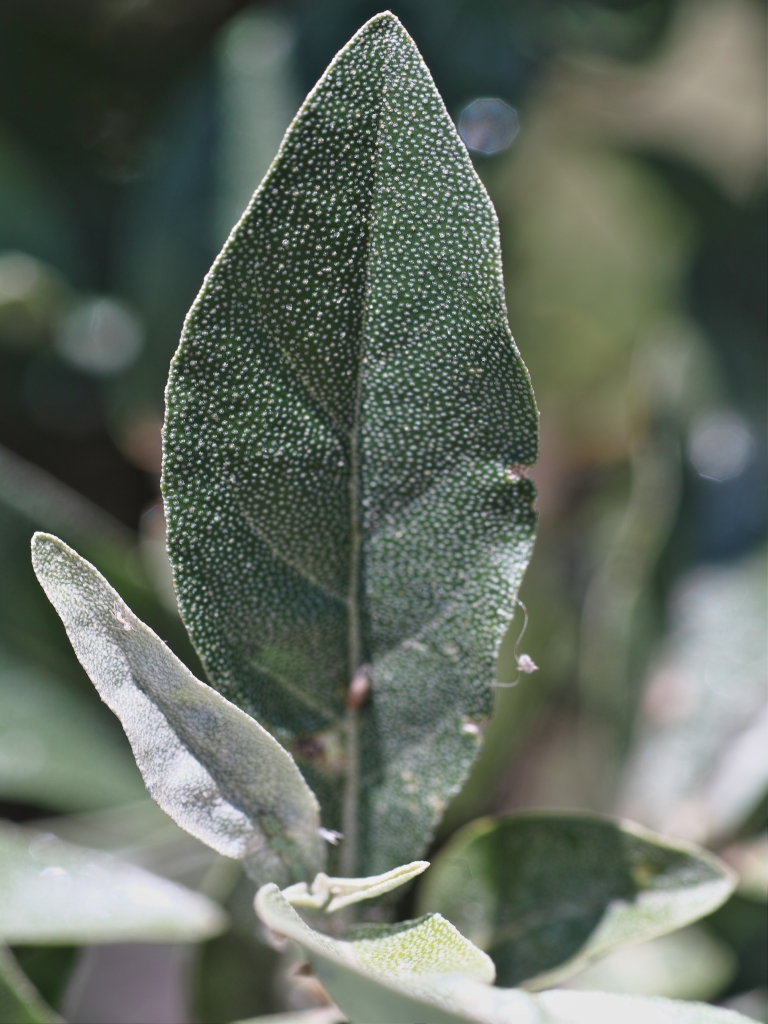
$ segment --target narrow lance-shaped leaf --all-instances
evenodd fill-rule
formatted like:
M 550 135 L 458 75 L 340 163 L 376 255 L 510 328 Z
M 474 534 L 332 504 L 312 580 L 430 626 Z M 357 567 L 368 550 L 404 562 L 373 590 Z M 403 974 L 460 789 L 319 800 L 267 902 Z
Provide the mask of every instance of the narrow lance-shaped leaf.
M 133 614 L 98 571 L 57 538 L 37 533 L 32 541 L 33 565 L 43 588 L 62 619 L 77 656 L 105 702 L 120 719 L 151 797 L 183 828 L 224 855 L 243 860 L 245 868 L 257 880 L 297 881 L 313 877 L 324 861 L 317 802 L 290 755 L 257 722 L 193 676 L 163 642 Z
M 15 944 L 73 944 L 127 941 L 199 941 L 221 932 L 227 919 L 219 907 L 206 897 L 100 851 L 86 849 L 59 840 L 54 836 L 5 824 L 0 827 L 0 941 Z
M 436 858 L 419 891 L 419 910 L 441 912 L 466 935 L 493 957 L 501 983 L 535 989 L 548 988 L 583 969 L 590 962 L 623 945 L 645 941 L 677 929 L 715 910 L 733 891 L 734 878 L 725 865 L 702 849 L 661 837 L 636 825 L 588 815 L 533 812 L 496 819 L 480 819 L 461 830 Z
M 744 1024 L 747 1020 L 741 1015 L 714 1007 L 671 1000 L 610 995 L 599 992 L 551 991 L 534 995 L 519 989 L 505 989 L 493 986 L 493 963 L 438 914 L 392 926 L 359 927 L 348 941 L 332 939 L 308 927 L 273 884 L 260 889 L 256 899 L 257 914 L 272 929 L 295 940 L 307 954 L 317 974 L 339 1006 L 357 1024 L 413 1024 L 417 1021 L 428 1021 L 432 1024 L 618 1024 Z
M 336 57 L 295 118 L 274 164 L 216 262 L 188 317 L 168 385 L 163 482 L 171 555 L 182 614 L 214 685 L 269 727 L 292 751 L 324 804 L 327 826 L 340 827 L 340 776 L 353 777 L 346 795 L 346 874 L 376 874 L 418 856 L 449 798 L 465 778 L 479 746 L 482 723 L 491 710 L 496 652 L 511 615 L 534 535 L 533 486 L 520 469 L 536 456 L 537 418 L 530 383 L 507 326 L 496 215 L 413 42 L 391 13 L 374 17 Z M 355 843 L 356 713 L 360 707 L 359 856 L 348 856 Z M 354 676 L 351 710 L 344 705 Z M 346 745 L 340 731 L 347 715 Z

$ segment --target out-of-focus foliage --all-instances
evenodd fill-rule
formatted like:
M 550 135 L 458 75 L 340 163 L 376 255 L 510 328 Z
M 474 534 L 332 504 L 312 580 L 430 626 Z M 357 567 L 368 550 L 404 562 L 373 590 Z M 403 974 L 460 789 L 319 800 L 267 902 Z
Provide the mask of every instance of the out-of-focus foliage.
M 541 670 L 514 689 L 500 691 L 472 783 L 450 808 L 443 835 L 481 813 L 535 806 L 614 809 L 636 785 L 641 754 L 655 743 L 708 745 L 711 769 L 726 762 L 713 732 L 695 734 L 700 717 L 657 720 L 654 701 L 663 666 L 690 667 L 706 654 L 680 618 L 690 585 L 738 576 L 764 544 L 766 515 L 765 382 L 765 71 L 763 6 L 751 0 L 660 0 L 648 4 L 401 1 L 395 11 L 416 39 L 455 118 L 476 98 L 497 98 L 515 109 L 520 130 L 508 150 L 475 159 L 500 215 L 511 326 L 531 373 L 542 414 L 542 455 L 535 472 L 541 511 L 540 539 L 522 591 L 531 616 L 525 644 Z M 297 0 L 244 10 L 229 0 L 135 4 L 6 0 L 0 16 L 0 442 L 38 473 L 0 471 L 0 639 L 3 645 L 1 751 L 4 810 L 18 819 L 133 799 L 140 783 L 122 732 L 85 679 L 28 565 L 28 539 L 34 528 L 55 532 L 83 552 L 194 672 L 201 673 L 170 601 L 157 486 L 163 384 L 184 316 L 207 267 L 264 171 L 301 96 L 340 45 L 379 7 L 354 0 Z M 238 925 L 204 947 L 194 985 L 207 1020 L 235 1019 L 318 998 L 310 982 Z M 738 959 L 732 981 L 699 992 L 759 1015 L 767 992 L 764 906 L 739 894 L 703 925 Z M 103 337 L 81 313 L 107 299 L 128 310 L 144 341 L 133 362 L 105 377 L 70 362 L 67 352 L 101 351 Z M 55 1006 L 71 963 L 70 951 L 40 949 L 18 959 Z M 730 673 L 737 648 L 725 602 L 705 658 Z M 732 846 L 764 828 L 764 803 L 712 841 Z M 29 723 L 38 700 L 61 712 L 58 734 Z M 90 961 L 81 1007 L 100 976 L 118 986 L 106 959 Z M 723 703 L 734 710 L 753 686 L 734 671 Z M 94 769 L 87 781 L 71 766 L 86 764 L 79 721 L 90 731 Z M 501 679 L 514 680 L 516 623 L 502 654 Z M 227 902 L 247 922 L 252 894 L 238 885 Z M 259 961 L 260 995 L 230 967 Z M 683 821 L 700 822 L 700 789 L 691 782 Z M 65 743 L 77 743 L 82 759 L 59 771 Z M 102 530 L 85 510 L 95 508 L 124 530 Z M 11 755 L 2 747 L 5 720 L 12 723 Z M 71 324 L 90 325 L 74 346 Z
M 17 1024 L 50 1024 L 61 1019 L 44 1002 L 8 950 L 0 947 L 0 1019 Z
M 674 931 L 717 908 L 733 890 L 733 880 L 713 858 L 635 827 L 593 816 L 533 813 L 476 821 L 462 829 L 441 852 L 419 889 L 419 909 L 441 912 L 468 937 L 493 957 L 500 985 L 520 985 L 535 990 L 555 986 L 617 948 Z
M 207 898 L 101 852 L 73 846 L 51 835 L 5 824 L 0 827 L 0 938 L 8 944 L 69 944 L 124 941 L 193 941 L 215 935 L 225 927 L 225 918 L 218 906 Z

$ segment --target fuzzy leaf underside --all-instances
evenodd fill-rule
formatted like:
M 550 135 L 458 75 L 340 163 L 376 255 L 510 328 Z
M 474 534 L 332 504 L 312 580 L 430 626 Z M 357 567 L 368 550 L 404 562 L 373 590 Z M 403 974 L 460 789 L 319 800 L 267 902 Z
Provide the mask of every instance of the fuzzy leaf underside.
M 439 912 L 494 958 L 501 984 L 537 989 L 553 987 L 616 948 L 662 936 L 712 912 L 732 893 L 734 881 L 727 867 L 706 851 L 662 837 L 638 826 L 592 815 L 531 812 L 498 819 L 480 819 L 461 830 L 435 859 L 418 894 L 420 912 Z
M 491 712 L 495 659 L 532 546 L 535 523 L 533 484 L 518 470 L 536 457 L 537 417 L 530 382 L 507 326 L 496 215 L 414 44 L 394 16 L 375 17 L 338 54 L 297 115 L 275 161 L 207 278 L 186 322 L 168 382 L 163 481 L 171 556 L 182 614 L 214 686 L 269 728 L 293 753 L 324 806 L 325 826 L 339 828 L 338 799 L 343 758 L 339 729 L 349 682 L 361 663 L 371 664 L 371 694 L 362 712 L 359 873 L 376 874 L 419 856 L 449 797 L 463 781 L 479 749 L 478 724 Z
M 356 1024 L 411 1024 L 423 1020 L 435 1024 L 618 1024 L 745 1024 L 747 1019 L 737 1013 L 702 1004 L 592 992 L 555 990 L 534 994 L 518 989 L 493 987 L 493 967 L 486 957 L 438 914 L 392 926 L 369 926 L 370 937 L 339 941 L 315 931 L 304 922 L 274 885 L 263 887 L 256 897 L 256 912 L 272 930 L 295 940 L 309 957 L 315 971 L 341 1010 Z
M 197 680 L 170 650 L 127 606 L 99 572 L 58 538 L 37 533 L 32 542 L 33 567 L 43 588 L 60 616 L 76 654 L 102 698 L 121 721 L 150 795 L 178 825 L 220 853 L 243 861 L 245 869 L 258 881 L 277 880 L 283 882 L 311 879 L 324 863 L 324 844 L 318 832 L 320 808 L 289 754 L 258 723 L 207 685 Z

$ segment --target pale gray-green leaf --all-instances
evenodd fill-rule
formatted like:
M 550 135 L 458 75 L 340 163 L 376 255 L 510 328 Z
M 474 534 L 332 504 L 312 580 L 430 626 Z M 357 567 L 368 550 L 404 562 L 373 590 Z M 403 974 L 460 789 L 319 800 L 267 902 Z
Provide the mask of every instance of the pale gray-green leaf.
M 736 974 L 738 963 L 732 948 L 717 940 L 704 927 L 693 925 L 639 944 L 618 948 L 591 964 L 583 971 L 568 980 L 563 987 L 581 990 L 596 990 L 621 994 L 660 996 L 676 999 L 708 1001 L 727 991 Z
M 520 989 L 504 989 L 493 986 L 493 966 L 438 915 L 397 925 L 370 927 L 370 938 L 361 939 L 362 927 L 355 930 L 357 937 L 348 942 L 330 938 L 308 927 L 274 885 L 261 888 L 255 901 L 258 915 L 271 929 L 294 940 L 302 947 L 333 999 L 355 1024 L 413 1024 L 422 1020 L 435 1024 L 633 1024 L 745 1024 L 745 1017 L 706 1005 L 591 992 L 553 991 L 533 995 Z
M 664 838 L 635 825 L 590 815 L 534 812 L 497 819 L 483 818 L 462 829 L 437 857 L 420 887 L 419 911 L 439 911 L 493 958 L 502 983 L 535 989 L 553 986 L 617 947 L 650 939 L 681 927 L 711 912 L 731 894 L 735 880 L 724 864 L 701 849 Z
M 345 941 L 331 938 L 310 928 L 273 884 L 260 889 L 256 898 L 256 910 L 262 921 L 275 931 L 297 941 L 310 957 L 317 973 L 338 1005 L 353 1020 L 362 1024 L 395 1024 L 426 1020 L 439 1024 L 455 1024 L 474 1019 L 464 1015 L 449 986 L 467 980 L 490 992 L 495 969 L 489 958 L 465 939 L 440 914 L 375 930 L 377 937 Z M 520 994 L 521 1001 L 530 998 Z
M 416 861 L 379 875 L 362 878 L 342 878 L 330 877 L 323 872 L 319 873 L 309 886 L 303 881 L 283 890 L 283 896 L 294 906 L 323 909 L 328 913 L 333 913 L 355 903 L 370 899 L 386 893 L 407 883 L 422 873 L 430 864 L 426 861 Z
M 76 653 L 104 701 L 120 719 L 151 796 L 181 827 L 224 855 L 243 860 L 245 868 L 258 880 L 276 879 L 284 883 L 313 877 L 324 861 L 324 844 L 318 832 L 319 818 L 317 802 L 289 754 L 257 722 L 193 676 L 162 641 L 133 614 L 97 570 L 56 537 L 36 533 L 32 544 L 34 569 L 46 593 L 60 615 Z
M 491 712 L 496 652 L 508 624 L 534 537 L 533 485 L 520 470 L 536 456 L 537 418 L 530 383 L 507 326 L 496 214 L 412 40 L 391 13 L 371 19 L 338 55 L 298 113 L 270 170 L 211 271 L 189 315 L 168 384 L 163 485 L 179 606 L 213 684 L 287 743 L 322 801 L 326 826 L 341 828 L 339 788 L 345 755 L 340 725 L 350 682 L 362 663 L 370 664 L 371 694 L 361 710 L 360 845 L 348 874 L 376 874 L 419 856 L 450 795 L 461 785 L 478 751 L 482 722 Z
M 50 835 L 6 824 L 0 825 L 0 940 L 12 944 L 75 944 L 124 941 L 197 941 L 221 932 L 227 919 L 217 904 L 199 894 L 104 853 L 66 843 Z
M 641 997 L 595 992 L 579 992 L 564 990 L 554 990 L 537 994 L 536 1001 L 543 1011 L 542 1024 L 750 1024 L 749 1019 L 736 1012 L 701 1003 L 691 1003 L 663 998 Z
M 61 1021 L 60 1017 L 44 1002 L 32 984 L 20 968 L 9 950 L 0 945 L 0 1022 L 11 1024 L 54 1024 Z

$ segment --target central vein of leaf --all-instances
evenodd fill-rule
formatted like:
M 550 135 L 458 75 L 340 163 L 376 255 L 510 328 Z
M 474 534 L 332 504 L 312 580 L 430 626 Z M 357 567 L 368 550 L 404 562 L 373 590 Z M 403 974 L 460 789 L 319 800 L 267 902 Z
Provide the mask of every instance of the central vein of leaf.
M 370 210 L 365 219 L 366 246 L 365 277 L 362 302 L 361 337 L 355 384 L 353 424 L 350 434 L 350 466 L 349 489 L 350 515 L 350 562 L 348 596 L 348 668 L 350 685 L 362 663 L 362 639 L 360 597 L 361 590 L 362 532 L 360 522 L 360 425 L 369 285 L 370 261 L 368 254 L 374 218 Z M 359 750 L 360 710 L 356 702 L 348 701 L 345 716 L 346 770 L 342 812 L 342 829 L 344 838 L 340 855 L 341 874 L 350 877 L 356 873 L 357 863 L 360 754 Z M 377 121 L 377 136 L 382 113 L 385 105 L 386 81 L 389 59 L 388 54 L 382 65 L 382 88 Z M 375 185 L 379 170 L 379 161 L 375 158 L 371 196 L 376 194 Z M 378 140 L 373 144 L 378 150 Z

